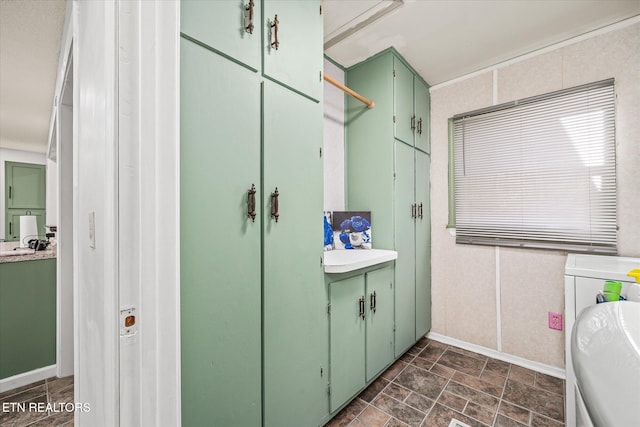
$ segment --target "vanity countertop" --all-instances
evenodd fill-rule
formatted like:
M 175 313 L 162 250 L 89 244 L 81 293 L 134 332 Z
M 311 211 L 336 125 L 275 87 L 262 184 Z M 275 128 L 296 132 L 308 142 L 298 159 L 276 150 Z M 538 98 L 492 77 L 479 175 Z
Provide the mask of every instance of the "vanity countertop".
M 353 250 L 336 250 L 324 252 L 324 269 L 325 273 L 344 273 L 386 262 L 397 259 L 397 252 L 392 250 L 372 249 L 355 249 Z
M 0 263 L 6 263 L 23 261 L 36 260 L 55 258 L 56 256 L 56 248 L 49 248 L 43 251 L 36 251 L 32 249 L 24 248 L 19 248 L 19 242 L 0 242 Z

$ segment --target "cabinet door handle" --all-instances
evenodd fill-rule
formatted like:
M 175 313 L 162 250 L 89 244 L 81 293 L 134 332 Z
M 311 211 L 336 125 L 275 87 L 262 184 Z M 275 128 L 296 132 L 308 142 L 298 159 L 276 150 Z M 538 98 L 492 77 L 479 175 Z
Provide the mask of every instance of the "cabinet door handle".
M 255 6 L 254 0 L 250 0 L 248 4 L 245 6 L 244 15 L 244 23 L 245 31 L 251 34 L 252 34 L 254 27 L 253 23 L 254 13 L 254 4 Z
M 8 198 L 11 199 L 12 197 L 12 186 L 9 186 Z
M 256 190 L 254 183 L 248 191 L 247 194 L 247 213 L 248 217 L 253 221 L 251 222 L 255 222 L 256 214 L 256 202 L 255 198 Z
M 11 236 L 12 232 L 12 222 L 9 222 L 9 233 Z
M 422 132 L 422 119 L 421 117 L 418 121 L 418 132 L 421 136 Z
M 411 213 L 412 218 L 416 218 L 417 216 L 417 211 L 416 213 L 417 208 L 416 204 L 413 204 L 411 205 L 412 209 L 412 215 Z
M 421 220 L 423 217 L 423 203 L 420 203 L 418 207 L 418 216 Z
M 374 290 L 374 292 L 370 294 L 370 307 L 371 311 L 376 312 L 376 302 L 377 304 L 376 297 L 376 293 Z
M 412 115 L 411 120 L 411 129 L 413 132 L 416 128 L 416 116 L 414 115 Z
M 365 299 L 363 295 L 359 300 L 359 317 L 364 320 L 365 318 Z
M 279 21 L 276 14 L 273 21 L 271 23 L 271 35 L 270 39 L 271 41 L 270 46 L 276 50 L 278 50 L 279 44 L 278 33 Z
M 279 217 L 279 200 L 278 202 L 279 194 L 278 189 L 276 186 L 275 191 L 276 192 L 271 193 L 271 217 L 276 220 L 275 221 L 277 224 Z

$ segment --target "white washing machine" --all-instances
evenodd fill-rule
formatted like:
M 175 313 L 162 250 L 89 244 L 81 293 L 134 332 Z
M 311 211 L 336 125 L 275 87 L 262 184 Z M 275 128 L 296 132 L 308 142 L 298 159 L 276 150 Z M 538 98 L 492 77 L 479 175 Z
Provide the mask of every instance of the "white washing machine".
M 576 380 L 571 359 L 571 334 L 577 315 L 585 308 L 596 303 L 596 297 L 599 291 L 603 290 L 605 280 L 619 280 L 623 285 L 621 295 L 626 295 L 630 285 L 636 282 L 635 278 L 627 275 L 630 271 L 640 268 L 640 258 L 573 254 L 569 254 L 565 267 L 565 361 L 566 371 L 565 422 L 567 427 L 592 427 L 586 408 L 577 389 Z

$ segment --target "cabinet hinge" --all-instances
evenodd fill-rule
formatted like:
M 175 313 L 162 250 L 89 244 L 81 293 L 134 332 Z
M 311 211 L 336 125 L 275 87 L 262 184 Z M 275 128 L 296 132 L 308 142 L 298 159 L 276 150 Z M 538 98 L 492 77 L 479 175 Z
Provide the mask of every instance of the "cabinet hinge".
M 322 268 L 323 264 L 323 257 L 320 257 L 320 265 Z
M 324 373 L 323 368 L 323 367 L 320 367 L 320 376 L 323 377 L 323 371 Z
M 393 176 L 394 181 L 396 178 L 396 174 L 394 171 Z
M 327 386 L 327 392 L 330 396 L 331 394 L 332 388 L 330 383 L 328 383 Z
M 322 5 L 320 5 L 319 8 L 319 13 L 321 16 L 323 12 L 322 8 Z
M 323 78 L 322 75 L 322 71 L 319 71 L 319 80 L 321 83 Z
M 320 147 L 319 150 L 319 155 L 321 159 L 322 157 L 322 150 L 323 152 L 322 147 Z
M 396 330 L 396 326 L 394 322 L 393 327 L 393 331 L 395 334 Z
M 393 123 L 396 123 L 396 117 L 397 116 L 393 115 Z
M 330 314 L 331 312 L 331 303 L 328 303 L 327 306 L 327 313 Z
M 395 79 L 396 75 L 396 71 L 394 68 L 393 72 L 393 76 Z

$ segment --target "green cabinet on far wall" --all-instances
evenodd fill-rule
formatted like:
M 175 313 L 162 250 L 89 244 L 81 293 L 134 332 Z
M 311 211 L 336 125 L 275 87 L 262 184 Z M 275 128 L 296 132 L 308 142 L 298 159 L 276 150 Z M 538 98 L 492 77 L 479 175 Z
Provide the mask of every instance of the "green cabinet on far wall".
M 430 97 L 428 87 L 398 56 L 394 56 L 393 61 L 394 113 L 394 135 L 396 139 L 427 153 L 430 153 L 429 136 L 429 124 L 430 120 L 429 101 Z
M 393 346 L 393 266 L 370 267 L 366 272 L 345 273 L 334 279 L 328 276 L 330 299 L 330 342 L 331 382 L 330 409 L 333 413 L 357 393 L 394 361 Z
M 429 100 L 428 87 L 394 49 L 388 49 L 346 70 L 347 86 L 366 97 L 375 101 L 375 108 L 369 109 L 357 100 L 347 96 L 346 109 L 346 178 L 347 210 L 371 211 L 375 229 L 374 248 L 396 250 L 398 254 L 395 269 L 395 358 L 399 356 L 429 331 L 431 320 L 430 265 L 429 138 Z

